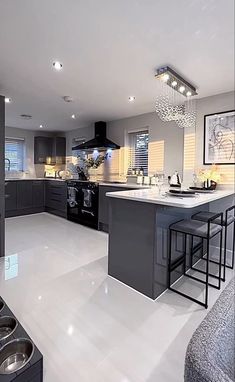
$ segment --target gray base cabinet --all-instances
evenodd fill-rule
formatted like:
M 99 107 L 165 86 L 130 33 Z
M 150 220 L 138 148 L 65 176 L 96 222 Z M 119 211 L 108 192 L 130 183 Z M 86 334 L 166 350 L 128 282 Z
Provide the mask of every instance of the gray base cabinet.
M 6 214 L 7 216 L 7 212 L 16 210 L 17 208 L 17 182 L 12 182 L 5 182 L 5 208 Z
M 66 218 L 67 216 L 67 184 L 66 182 L 54 181 L 45 181 L 45 205 L 46 211 L 59 216 Z
M 44 211 L 44 182 L 42 181 L 21 180 L 17 181 L 9 181 L 5 182 L 5 216 L 10 217 L 42 212 Z
M 16 181 L 9 181 L 5 182 L 5 213 L 6 217 L 11 217 L 36 213 L 46 211 L 62 217 L 67 217 L 67 183 L 58 181 L 30 180 L 18 180 Z

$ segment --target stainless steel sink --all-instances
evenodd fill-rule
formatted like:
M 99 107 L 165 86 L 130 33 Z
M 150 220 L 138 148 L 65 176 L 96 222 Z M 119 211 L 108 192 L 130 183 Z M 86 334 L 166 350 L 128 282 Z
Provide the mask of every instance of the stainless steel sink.
M 17 320 L 13 317 L 7 316 L 4 316 L 0 317 L 0 340 L 6 339 L 7 338 L 12 334 L 13 334 L 16 329 L 18 325 Z
M 12 374 L 26 366 L 31 359 L 33 355 L 34 351 L 34 345 L 29 339 L 25 339 L 16 339 L 9 342 L 0 349 L 0 375 Z
M 0 300 L 0 313 L 4 307 L 4 305 L 3 301 Z

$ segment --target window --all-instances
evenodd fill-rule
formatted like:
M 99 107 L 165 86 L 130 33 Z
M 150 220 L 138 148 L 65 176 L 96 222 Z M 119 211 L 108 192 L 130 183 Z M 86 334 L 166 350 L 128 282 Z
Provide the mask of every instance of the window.
M 23 171 L 24 163 L 24 139 L 6 138 L 5 141 L 5 171 Z
M 148 150 L 149 138 L 149 134 L 147 130 L 144 131 L 142 131 L 131 133 L 129 133 L 130 155 L 130 163 L 129 170 L 134 169 L 132 168 L 138 169 L 143 168 L 145 176 L 146 175 L 148 174 Z

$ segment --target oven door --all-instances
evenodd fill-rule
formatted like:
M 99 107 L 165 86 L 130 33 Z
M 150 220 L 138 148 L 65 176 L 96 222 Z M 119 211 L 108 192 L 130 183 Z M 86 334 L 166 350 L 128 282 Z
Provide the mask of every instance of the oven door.
M 69 189 L 68 190 L 67 215 L 68 219 L 76 222 L 93 228 L 98 229 L 98 188 L 94 189 L 88 186 L 84 187 L 85 186 L 74 186 L 75 190 Z

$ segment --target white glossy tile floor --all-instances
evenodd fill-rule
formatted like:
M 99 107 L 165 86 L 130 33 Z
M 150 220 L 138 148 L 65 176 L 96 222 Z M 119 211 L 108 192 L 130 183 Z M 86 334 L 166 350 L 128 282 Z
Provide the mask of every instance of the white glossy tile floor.
M 0 259 L 0 293 L 9 305 L 44 355 L 44 382 L 183 382 L 184 357 L 187 345 L 194 331 L 206 314 L 206 310 L 172 292 L 167 292 L 154 302 L 115 280 L 107 276 L 107 254 L 108 236 L 104 233 L 92 230 L 57 217 L 45 213 L 36 215 L 6 219 L 6 259 Z M 197 295 L 201 295 L 201 290 L 193 280 L 187 279 L 187 286 Z M 210 308 L 220 292 L 210 287 Z M 227 281 L 232 277 L 232 271 L 229 271 Z

